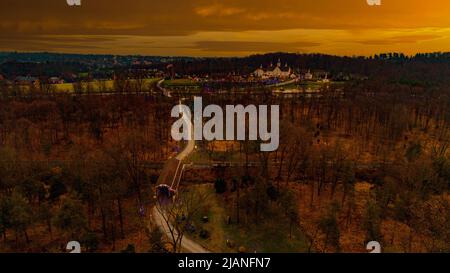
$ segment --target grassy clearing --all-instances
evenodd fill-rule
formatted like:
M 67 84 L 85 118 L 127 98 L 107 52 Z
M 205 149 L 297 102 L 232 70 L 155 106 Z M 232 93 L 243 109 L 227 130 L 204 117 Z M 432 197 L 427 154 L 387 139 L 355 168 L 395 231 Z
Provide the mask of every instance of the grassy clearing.
M 332 81 L 328 83 L 313 81 L 302 81 L 304 82 L 297 83 L 293 83 L 288 85 L 282 86 L 282 88 L 287 89 L 310 89 L 315 90 L 320 89 L 325 86 L 340 86 L 344 84 L 344 82 L 334 82 Z
M 206 248 L 214 252 L 236 252 L 226 246 L 227 235 L 225 232 L 224 226 L 226 222 L 226 212 L 215 195 L 214 189 L 209 185 L 196 185 L 191 187 L 191 191 L 192 190 L 200 194 L 204 193 L 208 194 L 208 198 L 205 202 L 200 214 L 199 218 L 194 220 L 195 226 L 199 229 L 204 229 L 210 232 L 210 239 L 201 239 L 198 233 L 190 235 L 189 236 Z M 208 216 L 210 222 L 206 223 L 203 223 L 201 218 L 204 216 Z
M 231 224 L 227 224 L 227 219 L 232 213 L 226 210 L 229 206 L 221 196 L 216 195 L 213 185 L 207 184 L 199 185 L 191 186 L 191 189 L 200 193 L 208 193 L 209 197 L 204 206 L 201 215 L 209 217 L 209 223 L 203 223 L 201 218 L 195 220 L 195 226 L 199 229 L 206 229 L 210 234 L 210 239 L 202 239 L 198 234 L 190 235 L 198 242 L 208 249 L 214 252 L 238 252 L 239 247 L 244 247 L 247 252 L 251 253 L 255 252 L 262 253 L 289 253 L 306 252 L 309 247 L 299 229 L 293 229 L 292 238 L 289 238 L 289 223 L 285 218 L 278 215 L 267 215 L 266 218 L 258 223 L 243 225 Z M 227 239 L 234 243 L 232 246 L 227 245 Z
M 218 162 L 216 161 L 223 162 L 221 161 L 230 162 L 240 162 L 240 157 L 238 152 L 233 152 L 219 151 L 209 152 L 200 148 L 199 148 L 189 155 L 185 162 L 201 164 L 203 163 Z
M 164 82 L 164 86 L 167 87 L 181 87 L 185 86 L 190 87 L 200 86 L 200 84 L 199 83 L 189 79 L 175 79 L 171 80 L 168 80 Z

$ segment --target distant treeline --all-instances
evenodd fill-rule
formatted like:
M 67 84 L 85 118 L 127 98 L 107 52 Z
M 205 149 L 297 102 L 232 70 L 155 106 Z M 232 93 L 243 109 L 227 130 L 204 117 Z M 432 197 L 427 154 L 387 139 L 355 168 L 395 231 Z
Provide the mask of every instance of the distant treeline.
M 255 55 L 243 58 L 204 58 L 187 61 L 181 61 L 174 64 L 176 72 L 182 74 L 199 74 L 206 73 L 210 75 L 225 75 L 230 73 L 247 74 L 253 71 L 262 65 L 266 67 L 273 63 L 275 66 L 279 59 L 283 66 L 287 63 L 291 68 L 304 70 L 306 69 L 328 71 L 332 77 L 341 74 L 351 74 L 368 76 L 371 80 L 383 80 L 387 82 L 414 85 L 429 86 L 446 84 L 450 83 L 450 53 L 440 53 L 418 54 L 414 56 L 407 56 L 403 54 L 395 53 L 382 54 L 369 57 L 345 57 L 317 54 L 301 54 L 279 53 L 273 53 L 262 55 Z
M 250 73 L 262 65 L 267 68 L 272 62 L 273 66 L 280 60 L 283 66 L 287 65 L 296 70 L 319 70 L 328 72 L 332 78 L 341 75 L 357 75 L 366 76 L 375 81 L 381 80 L 389 83 L 402 84 L 413 86 L 431 86 L 448 85 L 450 81 L 450 53 L 426 53 L 407 56 L 401 53 L 391 53 L 379 54 L 368 57 L 347 57 L 317 54 L 274 53 L 244 57 L 222 58 L 162 57 L 95 55 L 88 55 L 41 53 L 0 53 L 0 74 L 9 79 L 16 76 L 25 75 L 44 77 L 59 76 L 70 73 L 91 72 L 93 76 L 104 77 L 111 74 L 111 71 L 135 67 L 132 61 L 148 61 L 151 65 L 141 65 L 145 68 L 157 69 L 171 73 L 175 72 L 179 76 L 195 75 L 202 76 L 206 75 L 219 77 L 235 73 L 236 74 L 245 75 Z M 173 64 L 173 71 L 168 71 L 168 64 Z

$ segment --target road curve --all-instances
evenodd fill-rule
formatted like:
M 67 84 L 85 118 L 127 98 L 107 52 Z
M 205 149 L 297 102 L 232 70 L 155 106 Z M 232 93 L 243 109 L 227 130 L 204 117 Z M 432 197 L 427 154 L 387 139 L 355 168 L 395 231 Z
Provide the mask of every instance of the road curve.
M 185 159 L 190 155 L 195 148 L 195 141 L 193 136 L 191 137 L 183 151 L 178 154 L 176 158 L 179 161 L 175 173 L 173 173 L 172 184 L 177 190 L 184 168 L 184 164 L 181 162 Z M 155 206 L 152 212 L 153 219 L 156 224 L 165 235 L 170 238 L 172 237 L 170 230 L 172 226 L 166 222 L 157 207 Z M 210 252 L 197 243 L 184 236 L 181 243 L 181 247 L 185 252 L 194 253 L 207 253 Z M 163 79 L 157 83 L 157 88 L 162 91 L 163 95 L 167 97 L 172 97 L 169 91 L 162 87 Z M 191 129 L 190 135 L 194 136 L 193 135 L 192 127 L 187 126 Z M 170 163 L 169 160 L 165 167 Z M 183 117 L 187 117 L 184 114 Z M 177 234 L 175 231 L 175 237 Z M 191 122 L 190 120 L 188 121 L 185 122 Z M 181 102 L 180 105 L 181 108 Z

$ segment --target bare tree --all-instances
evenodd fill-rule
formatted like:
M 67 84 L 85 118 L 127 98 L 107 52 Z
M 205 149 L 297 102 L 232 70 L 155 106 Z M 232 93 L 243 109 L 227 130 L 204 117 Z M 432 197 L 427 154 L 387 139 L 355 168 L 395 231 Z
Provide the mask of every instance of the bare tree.
M 204 206 L 206 201 L 209 197 L 207 193 L 201 193 L 188 190 L 184 190 L 179 192 L 172 202 L 168 204 L 164 204 L 160 201 L 157 202 L 156 207 L 169 231 L 172 248 L 173 252 L 176 253 L 181 251 L 182 241 L 186 232 L 191 228 L 194 218 L 199 216 L 198 213 Z

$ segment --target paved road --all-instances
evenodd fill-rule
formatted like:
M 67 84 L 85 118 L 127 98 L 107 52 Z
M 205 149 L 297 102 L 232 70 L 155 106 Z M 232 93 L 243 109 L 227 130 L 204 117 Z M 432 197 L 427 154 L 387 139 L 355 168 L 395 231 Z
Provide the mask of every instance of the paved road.
M 172 96 L 169 90 L 166 89 L 162 87 L 162 85 L 165 80 L 163 79 L 162 78 L 159 82 L 158 80 L 157 87 L 161 92 L 162 90 L 163 95 L 167 97 L 171 98 Z
M 182 241 L 181 244 L 182 249 L 184 252 L 193 253 L 210 253 L 200 245 L 185 236 L 184 236 Z M 172 238 L 170 233 L 169 227 L 165 221 L 164 221 L 163 217 L 156 207 L 153 210 L 153 219 L 154 221 L 159 227 L 167 237 Z M 177 237 L 177 233 L 175 231 L 175 237 Z M 172 228 L 171 224 L 170 228 Z
M 193 137 L 193 131 L 191 131 L 192 138 L 187 144 L 183 151 L 177 155 L 175 159 L 168 160 L 165 165 L 162 173 L 157 183 L 163 183 L 169 185 L 173 188 L 178 190 L 178 188 L 185 166 L 183 162 L 195 148 L 195 141 Z M 166 223 L 160 211 L 155 206 L 153 209 L 153 219 L 154 221 L 167 237 L 171 238 L 172 236 L 169 230 L 173 227 L 171 225 Z M 195 242 L 184 236 L 181 243 L 181 247 L 185 252 L 196 253 L 207 253 L 209 252 L 200 245 Z M 157 85 L 158 89 L 159 89 L 163 92 L 164 96 L 171 97 L 170 92 L 161 86 L 164 81 L 165 80 L 161 80 Z M 184 122 L 191 122 L 189 119 Z M 177 236 L 177 233 L 174 235 Z M 182 117 L 186 117 L 185 115 Z M 181 108 L 181 102 L 180 105 Z

